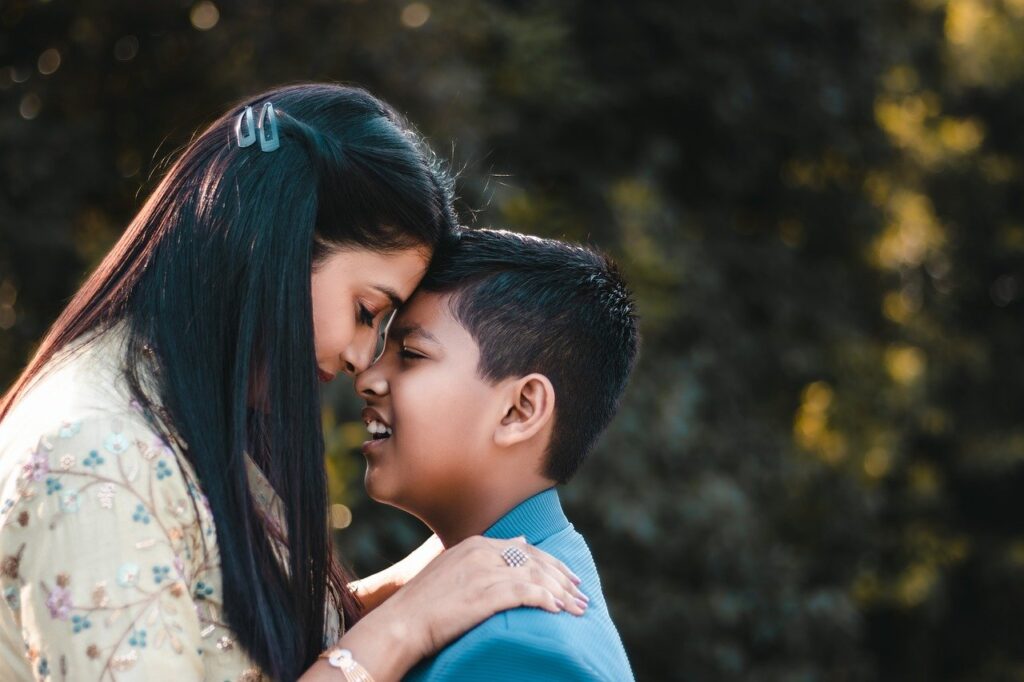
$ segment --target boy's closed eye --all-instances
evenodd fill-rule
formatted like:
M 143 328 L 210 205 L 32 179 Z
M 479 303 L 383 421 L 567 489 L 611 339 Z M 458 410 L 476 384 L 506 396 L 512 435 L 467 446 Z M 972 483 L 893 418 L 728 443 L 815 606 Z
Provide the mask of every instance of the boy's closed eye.
M 403 345 L 399 350 L 399 356 L 406 360 L 418 360 L 427 359 L 426 355 Z

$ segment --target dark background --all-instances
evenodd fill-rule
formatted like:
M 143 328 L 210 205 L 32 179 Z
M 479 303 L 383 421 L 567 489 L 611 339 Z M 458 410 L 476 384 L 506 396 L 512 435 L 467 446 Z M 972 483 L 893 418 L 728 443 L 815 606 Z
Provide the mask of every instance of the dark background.
M 1024 680 L 1024 504 L 1022 315 L 1024 212 L 1021 195 L 1024 107 L 1024 0 L 964 0 L 468 1 L 413 3 L 387 1 L 108 2 L 0 2 L 0 386 L 10 382 L 84 275 L 99 261 L 189 137 L 238 98 L 283 81 L 322 79 L 361 83 L 408 115 L 459 173 L 460 212 L 466 223 L 590 241 L 617 257 L 637 293 L 645 337 L 642 359 L 619 416 L 584 471 L 563 491 L 571 516 L 592 543 L 615 619 L 642 680 Z M 385 565 L 425 536 L 420 525 L 364 499 L 356 444 L 364 438 L 351 397 L 333 388 L 325 421 L 334 496 L 355 518 L 338 536 L 346 558 L 364 573 Z

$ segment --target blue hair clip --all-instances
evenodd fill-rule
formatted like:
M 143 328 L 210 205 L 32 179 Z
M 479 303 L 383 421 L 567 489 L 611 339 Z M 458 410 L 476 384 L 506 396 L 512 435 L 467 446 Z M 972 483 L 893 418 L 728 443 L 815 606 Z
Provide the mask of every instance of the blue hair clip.
M 251 106 L 246 106 L 244 110 L 239 116 L 236 122 L 235 131 L 239 147 L 243 148 L 252 145 L 256 140 L 256 132 L 253 113 Z M 243 123 L 245 124 L 246 132 L 243 132 Z
M 271 102 L 266 102 L 262 109 L 257 123 L 260 145 L 263 152 L 272 152 L 280 147 L 276 113 Z

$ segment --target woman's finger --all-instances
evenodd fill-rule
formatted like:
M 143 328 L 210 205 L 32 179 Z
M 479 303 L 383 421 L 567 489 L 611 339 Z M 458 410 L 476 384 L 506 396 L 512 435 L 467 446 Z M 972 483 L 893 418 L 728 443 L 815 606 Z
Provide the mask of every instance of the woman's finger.
M 528 544 L 523 540 L 517 538 L 512 540 L 499 541 L 498 546 L 500 552 L 510 547 L 515 547 L 525 553 L 528 559 L 527 566 L 533 566 L 543 571 L 552 579 L 556 581 L 568 600 L 567 603 L 582 602 L 582 608 L 586 608 L 589 598 L 579 588 L 579 579 L 563 562 L 541 550 Z
M 566 605 L 559 600 L 551 591 L 535 583 L 518 579 L 507 579 L 494 582 L 484 591 L 483 600 L 494 613 L 517 607 L 537 607 L 553 613 L 560 613 Z
M 587 607 L 587 602 L 576 595 L 575 586 L 564 584 L 565 576 L 558 572 L 553 573 L 546 567 L 539 563 L 533 563 L 515 570 L 520 572 L 524 571 L 528 572 L 528 579 L 532 583 L 543 587 L 556 596 L 564 605 L 566 610 L 575 615 L 583 615 Z M 513 579 L 520 578 L 517 574 Z

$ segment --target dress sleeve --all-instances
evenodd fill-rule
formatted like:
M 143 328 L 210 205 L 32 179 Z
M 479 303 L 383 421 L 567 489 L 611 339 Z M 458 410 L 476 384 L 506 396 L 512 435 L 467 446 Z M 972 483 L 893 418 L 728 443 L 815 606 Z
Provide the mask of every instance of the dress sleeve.
M 197 488 L 185 481 L 174 451 L 139 418 L 103 415 L 64 425 L 40 438 L 26 453 L 8 452 L 3 456 L 20 458 L 20 470 L 6 480 L 0 496 L 0 587 L 9 613 L 4 615 L 21 629 L 27 662 L 37 680 L 197 680 L 205 676 L 200 647 L 200 623 L 191 578 L 203 569 L 205 552 L 197 505 L 203 503 Z

